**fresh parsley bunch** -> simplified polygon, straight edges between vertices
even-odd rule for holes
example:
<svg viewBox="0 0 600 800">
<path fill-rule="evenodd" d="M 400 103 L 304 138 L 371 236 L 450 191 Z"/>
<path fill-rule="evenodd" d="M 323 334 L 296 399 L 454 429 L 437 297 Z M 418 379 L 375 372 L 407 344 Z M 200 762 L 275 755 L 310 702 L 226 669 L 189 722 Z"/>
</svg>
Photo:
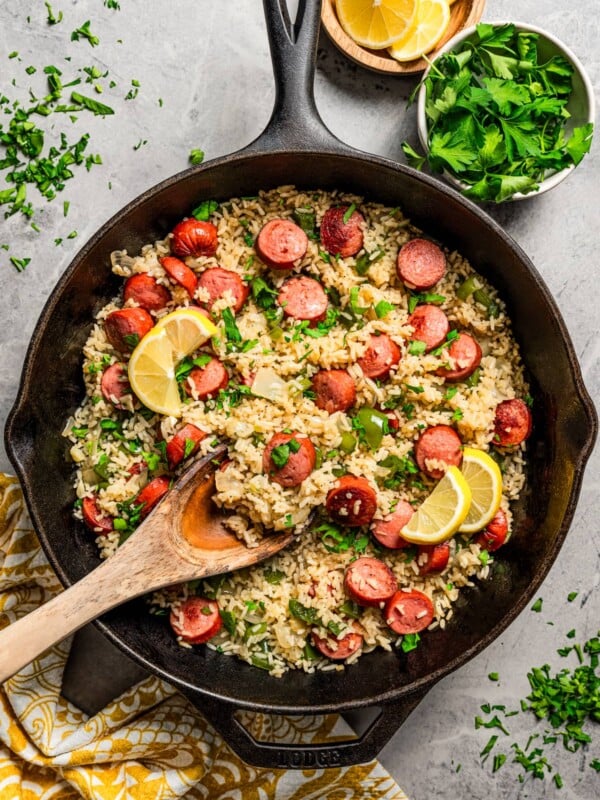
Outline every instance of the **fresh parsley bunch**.
<svg viewBox="0 0 600 800">
<path fill-rule="evenodd" d="M 590 148 L 593 130 L 592 122 L 574 129 L 570 137 L 566 138 L 565 125 L 570 116 L 566 107 L 572 92 L 573 65 L 562 55 L 555 55 L 539 64 L 538 33 L 517 31 L 514 24 L 499 25 L 479 24 L 475 35 L 456 50 L 445 54 L 434 62 L 424 82 L 426 89 L 425 111 L 428 128 L 428 154 L 422 157 L 406 141 L 401 145 L 410 164 L 420 170 L 427 161 L 432 171 L 438 173 L 445 171 L 468 186 L 462 193 L 477 201 L 503 202 L 516 193 L 534 192 L 547 175 L 579 163 Z"/>
</svg>

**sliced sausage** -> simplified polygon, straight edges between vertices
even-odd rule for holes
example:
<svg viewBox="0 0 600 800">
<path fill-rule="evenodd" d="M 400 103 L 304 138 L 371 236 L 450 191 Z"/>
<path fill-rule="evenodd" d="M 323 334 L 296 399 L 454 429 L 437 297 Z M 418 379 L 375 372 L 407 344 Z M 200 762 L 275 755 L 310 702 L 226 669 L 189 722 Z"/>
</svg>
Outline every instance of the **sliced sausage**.
<svg viewBox="0 0 600 800">
<path fill-rule="evenodd" d="M 330 414 L 340 411 L 346 411 L 356 403 L 356 387 L 353 379 L 345 369 L 332 369 L 318 371 L 312 379 L 312 388 L 315 394 L 315 403 L 318 408 L 325 410 Z"/>
<path fill-rule="evenodd" d="M 233 311 L 237 314 L 242 308 L 249 295 L 249 288 L 238 274 L 232 271 L 219 267 L 215 267 L 205 270 L 201 275 L 197 285 L 208 292 L 209 298 L 207 305 L 210 310 L 218 299 L 222 298 L 225 292 L 230 292 L 234 299 Z"/>
<path fill-rule="evenodd" d="M 444 277 L 446 270 L 446 259 L 442 250 L 431 241 L 420 238 L 415 238 L 403 245 L 398 254 L 397 261 L 397 275 L 409 289 L 421 291 L 431 288 Z"/>
<path fill-rule="evenodd" d="M 487 550 L 493 552 L 500 548 L 507 541 L 508 535 L 508 521 L 505 512 L 500 508 L 497 513 L 482 532 L 475 537 L 474 543 Z"/>
<path fill-rule="evenodd" d="M 336 486 L 329 491 L 326 500 L 326 508 L 329 515 L 334 521 L 345 526 L 354 527 L 369 524 L 374 516 L 377 506 L 377 496 L 375 491 L 368 482 L 366 478 L 347 475 L 338 479 Z"/>
<path fill-rule="evenodd" d="M 134 274 L 126 280 L 124 287 L 124 301 L 132 300 L 139 306 L 148 311 L 159 311 L 166 307 L 171 298 L 171 296 L 167 288 L 158 283 L 155 278 L 146 273 Z"/>
<path fill-rule="evenodd" d="M 412 338 L 425 343 L 427 352 L 439 346 L 444 342 L 449 331 L 449 322 L 447 316 L 439 307 L 429 304 L 425 304 L 417 307 L 413 313 L 408 317 L 408 324 L 414 328 Z"/>
<path fill-rule="evenodd" d="M 271 480 L 286 488 L 299 486 L 312 472 L 316 463 L 316 451 L 311 441 L 306 437 L 302 437 L 297 433 L 277 433 L 270 439 L 263 453 L 263 471 L 268 474 Z M 279 457 L 274 460 L 273 453 L 274 448 L 283 448 L 277 451 Z"/>
<path fill-rule="evenodd" d="M 116 362 L 105 369 L 102 375 L 101 382 L 101 391 L 102 395 L 106 401 L 111 403 L 118 409 L 122 410 L 128 407 L 120 401 L 127 395 L 131 395 L 132 390 L 129 382 L 127 368 L 122 362 Z"/>
<path fill-rule="evenodd" d="M 171 626 L 176 635 L 188 643 L 195 645 L 204 643 L 216 635 L 222 627 L 222 622 L 217 601 L 195 596 L 193 596 L 172 607 L 169 620 Z"/>
<path fill-rule="evenodd" d="M 260 231 L 255 243 L 255 248 L 261 260 L 269 267 L 281 270 L 292 269 L 297 261 L 305 255 L 308 245 L 308 238 L 306 234 L 298 225 L 287 219 L 275 219 L 266 223 Z"/>
<path fill-rule="evenodd" d="M 402 635 L 420 632 L 430 625 L 434 617 L 434 608 L 431 599 L 423 593 L 417 590 L 397 591 L 388 601 L 384 610 L 384 618 L 388 626 L 395 632 Z"/>
<path fill-rule="evenodd" d="M 452 359 L 453 367 L 441 367 L 436 372 L 437 375 L 443 376 L 446 382 L 459 382 L 469 377 L 480 364 L 482 356 L 482 351 L 480 346 L 476 339 L 469 334 L 461 332 L 455 340 L 453 340 L 447 351 L 448 356 Z"/>
<path fill-rule="evenodd" d="M 436 425 L 426 429 L 415 443 L 415 459 L 420 469 L 432 479 L 440 479 L 445 473 L 446 469 L 450 466 L 460 466 L 462 459 L 462 443 L 460 437 L 454 429 L 446 425 Z"/>
<path fill-rule="evenodd" d="M 359 650 L 363 643 L 363 635 L 355 631 L 351 631 L 339 639 L 336 638 L 332 635 L 326 637 L 322 637 L 313 632 L 312 639 L 314 646 L 318 649 L 321 654 L 330 659 L 340 661 L 346 659 Z"/>
<path fill-rule="evenodd" d="M 97 535 L 105 535 L 113 531 L 113 519 L 101 511 L 99 507 L 97 497 L 93 496 L 83 498 L 82 503 L 82 513 L 84 522 L 89 529 Z"/>
<path fill-rule="evenodd" d="M 529 437 L 532 429 L 532 415 L 528 405 L 522 400 L 517 398 L 500 402 L 496 408 L 494 424 L 494 434 L 492 443 L 500 447 L 510 447 L 520 444 Z"/>
<path fill-rule="evenodd" d="M 448 542 L 434 545 L 424 545 L 420 546 L 417 558 L 417 562 L 419 566 L 419 571 L 420 575 L 442 572 L 446 567 L 448 563 L 450 552 L 450 548 Z"/>
<path fill-rule="evenodd" d="M 378 336 L 371 334 L 368 347 L 363 356 L 358 359 L 358 363 L 366 377 L 373 379 L 384 379 L 388 377 L 391 368 L 399 363 L 401 356 L 401 351 L 398 345 L 386 334 L 382 334 Z"/>
<path fill-rule="evenodd" d="M 215 255 L 218 242 L 217 228 L 212 223 L 189 218 L 177 224 L 172 232 L 171 245 L 171 251 L 180 258 L 205 256 L 209 257 Z"/>
<path fill-rule="evenodd" d="M 193 424 L 186 424 L 172 437 L 166 446 L 166 452 L 169 468 L 172 470 L 187 457 L 195 453 L 201 442 L 208 435 Z M 186 448 L 188 451 L 186 455 Z"/>
<path fill-rule="evenodd" d="M 205 366 L 192 369 L 184 383 L 184 387 L 187 394 L 195 399 L 202 400 L 209 399 L 217 395 L 219 391 L 227 387 L 229 380 L 229 376 L 225 367 L 219 359 L 212 358 Z"/>
<path fill-rule="evenodd" d="M 171 279 L 183 287 L 187 291 L 190 298 L 193 298 L 198 284 L 198 280 L 194 272 L 181 260 L 172 256 L 168 256 L 159 260 L 161 264 Z"/>
<path fill-rule="evenodd" d="M 297 276 L 285 281 L 278 295 L 278 303 L 282 308 L 285 315 L 298 320 L 306 320 L 312 323 L 317 323 L 325 318 L 328 306 L 328 298 L 321 284 L 315 279 L 304 276 Z"/>
<path fill-rule="evenodd" d="M 401 531 L 411 518 L 414 512 L 413 508 L 405 499 L 398 502 L 394 511 L 383 519 L 373 521 L 371 528 L 371 533 L 378 542 L 385 547 L 392 549 L 402 549 L 410 546 L 410 543 L 399 535 Z"/>
<path fill-rule="evenodd" d="M 146 309 L 133 307 L 120 309 L 109 313 L 104 322 L 104 330 L 108 340 L 116 350 L 124 353 L 131 352 L 139 342 L 154 326 L 154 321 Z"/>
<path fill-rule="evenodd" d="M 363 606 L 378 606 L 391 598 L 398 589 L 397 581 L 389 567 L 381 560 L 371 557 L 361 557 L 350 564 L 345 571 L 344 586 L 347 593 L 354 601 Z"/>
<path fill-rule="evenodd" d="M 170 479 L 165 476 L 159 476 L 151 480 L 138 494 L 135 500 L 136 505 L 144 504 L 141 510 L 141 517 L 144 518 L 149 515 L 152 510 L 169 490 L 170 486 Z"/>
<path fill-rule="evenodd" d="M 344 258 L 352 256 L 359 252 L 363 245 L 363 228 L 365 220 L 362 214 L 355 209 L 345 222 L 344 217 L 351 206 L 345 205 L 330 208 L 325 213 L 321 222 L 320 235 L 323 246 L 331 255 L 338 255 Z"/>
</svg>

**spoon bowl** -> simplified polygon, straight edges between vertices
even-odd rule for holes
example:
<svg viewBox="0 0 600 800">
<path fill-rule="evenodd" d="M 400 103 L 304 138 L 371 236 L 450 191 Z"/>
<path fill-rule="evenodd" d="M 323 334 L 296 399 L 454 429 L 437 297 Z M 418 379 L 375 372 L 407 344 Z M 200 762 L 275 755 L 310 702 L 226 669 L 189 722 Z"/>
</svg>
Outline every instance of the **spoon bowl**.
<svg viewBox="0 0 600 800">
<path fill-rule="evenodd" d="M 274 555 L 291 542 L 294 534 L 290 531 L 263 537 L 256 547 L 249 548 L 226 528 L 225 522 L 227 514 L 212 501 L 215 490 L 215 473 L 225 456 L 226 448 L 222 446 L 194 463 L 116 553 L 82 579 L 27 616 L 14 623 L 0 633 L 0 684 L 46 649 L 113 607 L 146 593 L 167 586 L 251 566 Z"/>
</svg>

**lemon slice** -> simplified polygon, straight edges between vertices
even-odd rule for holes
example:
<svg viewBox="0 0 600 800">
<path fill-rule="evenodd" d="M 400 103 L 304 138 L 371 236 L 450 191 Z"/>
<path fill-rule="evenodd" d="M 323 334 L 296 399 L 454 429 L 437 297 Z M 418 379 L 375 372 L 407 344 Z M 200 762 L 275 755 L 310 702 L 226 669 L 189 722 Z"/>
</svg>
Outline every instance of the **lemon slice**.
<svg viewBox="0 0 600 800">
<path fill-rule="evenodd" d="M 401 530 L 400 535 L 409 542 L 423 545 L 436 544 L 451 538 L 459 529 L 468 513 L 471 502 L 471 490 L 460 470 L 456 466 L 451 466 L 431 493 L 413 515 L 407 525 Z"/>
<path fill-rule="evenodd" d="M 446 30 L 450 19 L 450 12 L 448 0 L 419 0 L 415 17 L 411 26 L 402 37 L 395 41 L 389 49 L 390 55 L 395 59 L 402 62 L 416 59 L 434 49 Z"/>
<path fill-rule="evenodd" d="M 358 44 L 371 49 L 384 49 L 403 36 L 409 28 L 415 16 L 418 0 L 337 0 L 336 5 L 337 16 L 344 31 Z"/>
<path fill-rule="evenodd" d="M 500 506 L 502 495 L 502 476 L 498 465 L 490 455 L 483 451 L 471 448 L 464 448 L 461 471 L 471 491 L 472 497 L 471 506 L 465 519 L 459 528 L 460 532 L 473 533 L 482 529 L 491 521 Z"/>
<path fill-rule="evenodd" d="M 176 365 L 181 359 L 194 351 L 218 331 L 213 323 L 196 310 L 187 308 L 177 310 L 163 317 L 138 344 L 131 355 L 128 367 L 129 380 L 133 391 L 142 403 L 156 413 L 177 417 L 181 416 L 181 402 L 175 372 Z"/>
<path fill-rule="evenodd" d="M 164 330 L 170 340 L 177 361 L 188 355 L 202 345 L 210 338 L 218 333 L 217 328 L 201 311 L 193 308 L 181 308 L 161 318 L 155 326 L 153 330 Z"/>
</svg>

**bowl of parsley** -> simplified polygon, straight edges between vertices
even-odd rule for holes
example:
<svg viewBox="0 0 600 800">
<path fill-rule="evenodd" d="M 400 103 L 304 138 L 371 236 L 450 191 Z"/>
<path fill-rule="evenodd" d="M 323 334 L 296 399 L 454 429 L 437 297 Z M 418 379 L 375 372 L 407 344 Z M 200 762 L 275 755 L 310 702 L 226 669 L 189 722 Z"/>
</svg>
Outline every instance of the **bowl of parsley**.
<svg viewBox="0 0 600 800">
<path fill-rule="evenodd" d="M 420 154 L 406 142 L 402 146 L 410 164 L 420 170 L 427 164 L 432 173 L 441 173 L 466 196 L 477 202 L 499 202 L 529 198 L 554 188 L 571 173 L 589 150 L 593 134 L 595 105 L 591 82 L 578 58 L 555 36 L 535 26 L 517 22 L 481 23 L 464 30 L 448 42 L 426 72 L 418 89 L 418 134 L 425 154 Z"/>
</svg>

